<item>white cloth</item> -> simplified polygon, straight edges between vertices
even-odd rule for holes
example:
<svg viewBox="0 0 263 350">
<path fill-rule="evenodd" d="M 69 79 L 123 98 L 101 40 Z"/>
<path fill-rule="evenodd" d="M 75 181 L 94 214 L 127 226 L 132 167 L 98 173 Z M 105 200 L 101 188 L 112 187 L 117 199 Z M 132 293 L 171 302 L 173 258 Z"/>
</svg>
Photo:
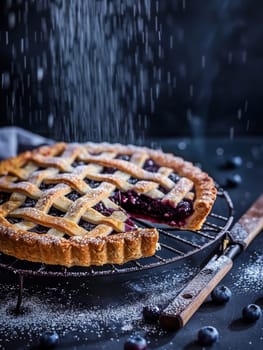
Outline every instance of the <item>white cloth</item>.
<svg viewBox="0 0 263 350">
<path fill-rule="evenodd" d="M 36 147 L 42 144 L 51 144 L 53 141 L 49 139 L 33 133 L 18 127 L 4 127 L 0 129 L 0 159 L 3 159 L 14 156 L 19 152 L 19 148 L 24 147 L 22 148 L 30 147 L 28 148 Z"/>
</svg>

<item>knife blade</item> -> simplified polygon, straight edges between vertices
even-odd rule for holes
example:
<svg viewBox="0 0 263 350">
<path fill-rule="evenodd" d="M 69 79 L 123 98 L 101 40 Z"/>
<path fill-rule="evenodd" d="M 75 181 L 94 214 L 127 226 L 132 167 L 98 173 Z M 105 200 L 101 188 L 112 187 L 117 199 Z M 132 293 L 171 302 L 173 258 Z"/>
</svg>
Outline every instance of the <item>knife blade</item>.
<svg viewBox="0 0 263 350">
<path fill-rule="evenodd" d="M 163 328 L 171 330 L 176 330 L 183 327 L 189 320 L 217 285 L 231 269 L 233 265 L 233 259 L 241 252 L 246 249 L 263 228 L 263 194 L 262 194 L 232 228 L 228 236 L 228 243 L 222 254 L 213 256 L 203 268 L 199 272 L 180 292 L 169 304 L 162 312 L 160 318 L 160 323 Z"/>
</svg>

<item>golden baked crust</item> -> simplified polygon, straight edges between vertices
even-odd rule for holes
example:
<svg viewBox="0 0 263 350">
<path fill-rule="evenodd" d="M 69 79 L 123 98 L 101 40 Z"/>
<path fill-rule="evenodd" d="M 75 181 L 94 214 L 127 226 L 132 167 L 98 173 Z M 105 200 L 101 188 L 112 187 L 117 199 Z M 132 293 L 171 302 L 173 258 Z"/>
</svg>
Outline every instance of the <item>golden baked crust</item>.
<svg viewBox="0 0 263 350">
<path fill-rule="evenodd" d="M 199 230 L 214 204 L 217 192 L 212 179 L 203 171 L 179 157 L 157 150 L 129 145 L 102 143 L 71 144 L 59 143 L 20 154 L 16 157 L 0 162 L 0 251 L 6 254 L 30 261 L 69 266 L 80 266 L 101 265 L 109 263 L 122 264 L 128 261 L 155 254 L 158 241 L 158 232 L 155 228 L 143 229 L 132 226 L 129 216 L 120 203 L 114 202 L 112 195 L 116 190 L 126 193 L 131 190 L 175 208 L 183 199 L 192 204 L 191 213 L 183 220 L 171 221 L 172 225 L 181 229 Z M 144 165 L 148 159 L 159 167 L 155 172 L 145 170 Z M 173 173 L 178 174 L 179 179 L 176 184 L 168 177 Z M 138 178 L 136 183 L 129 183 L 130 178 Z M 102 170 L 111 168 L 110 172 Z M 44 228 L 44 233 L 40 232 Z"/>
</svg>

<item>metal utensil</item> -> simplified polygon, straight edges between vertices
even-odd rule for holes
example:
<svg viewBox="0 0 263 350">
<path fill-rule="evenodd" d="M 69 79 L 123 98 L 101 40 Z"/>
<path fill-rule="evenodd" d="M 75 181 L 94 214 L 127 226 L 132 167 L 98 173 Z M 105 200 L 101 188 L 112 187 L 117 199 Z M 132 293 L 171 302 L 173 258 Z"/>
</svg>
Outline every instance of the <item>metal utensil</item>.
<svg viewBox="0 0 263 350">
<path fill-rule="evenodd" d="M 213 256 L 205 266 L 200 271 L 181 291 L 162 312 L 160 319 L 161 326 L 167 329 L 175 330 L 183 327 L 198 309 L 211 292 L 229 271 L 233 265 L 233 259 L 240 253 L 248 247 L 248 246 L 263 228 L 263 193 L 256 201 L 232 228 L 228 235 L 228 238 L 225 242 L 225 248 L 221 254 Z"/>
</svg>

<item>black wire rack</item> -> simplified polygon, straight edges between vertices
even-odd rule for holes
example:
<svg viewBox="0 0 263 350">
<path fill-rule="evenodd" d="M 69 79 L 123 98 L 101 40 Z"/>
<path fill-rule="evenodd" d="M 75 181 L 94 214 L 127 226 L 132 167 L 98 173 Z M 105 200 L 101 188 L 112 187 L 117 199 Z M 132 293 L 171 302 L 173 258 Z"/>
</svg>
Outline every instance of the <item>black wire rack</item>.
<svg viewBox="0 0 263 350">
<path fill-rule="evenodd" d="M 214 244 L 221 242 L 226 235 L 233 221 L 233 205 L 230 197 L 224 189 L 219 188 L 214 206 L 212 211 L 203 225 L 201 230 L 197 231 L 188 231 L 180 230 L 164 225 L 156 225 L 144 220 L 135 219 L 137 226 L 144 227 L 154 227 L 158 229 L 159 233 L 159 248 L 154 256 L 131 261 L 122 265 L 117 265 L 109 264 L 101 266 L 81 267 L 71 267 L 69 268 L 57 265 L 56 266 L 19 260 L 19 259 L 0 253 L 0 269 L 11 272 L 19 277 L 17 303 L 14 309 L 15 313 L 20 313 L 23 290 L 23 280 L 24 276 L 51 277 L 65 277 L 63 278 L 78 277 L 107 276 L 117 275 L 125 273 L 141 271 L 162 266 L 182 260 L 190 257 Z"/>
<path fill-rule="evenodd" d="M 186 231 L 175 229 L 171 227 L 163 225 L 156 225 L 142 220 L 136 219 L 137 226 L 144 227 L 156 227 L 159 231 L 159 242 L 160 248 L 154 256 L 140 259 L 129 262 L 122 265 L 114 265 L 110 264 L 101 266 L 83 267 L 73 267 L 69 268 L 61 266 L 56 266 L 39 263 L 32 263 L 1 254 L 0 255 L 0 268 L 7 270 L 16 274 L 27 276 L 81 277 L 94 276 L 103 276 L 131 272 L 143 270 L 160 266 L 184 259 L 204 249 L 222 238 L 227 231 L 233 220 L 233 205 L 231 200 L 227 193 L 223 189 L 218 190 L 217 198 L 212 211 L 205 222 L 201 230 L 197 231 Z"/>
</svg>

